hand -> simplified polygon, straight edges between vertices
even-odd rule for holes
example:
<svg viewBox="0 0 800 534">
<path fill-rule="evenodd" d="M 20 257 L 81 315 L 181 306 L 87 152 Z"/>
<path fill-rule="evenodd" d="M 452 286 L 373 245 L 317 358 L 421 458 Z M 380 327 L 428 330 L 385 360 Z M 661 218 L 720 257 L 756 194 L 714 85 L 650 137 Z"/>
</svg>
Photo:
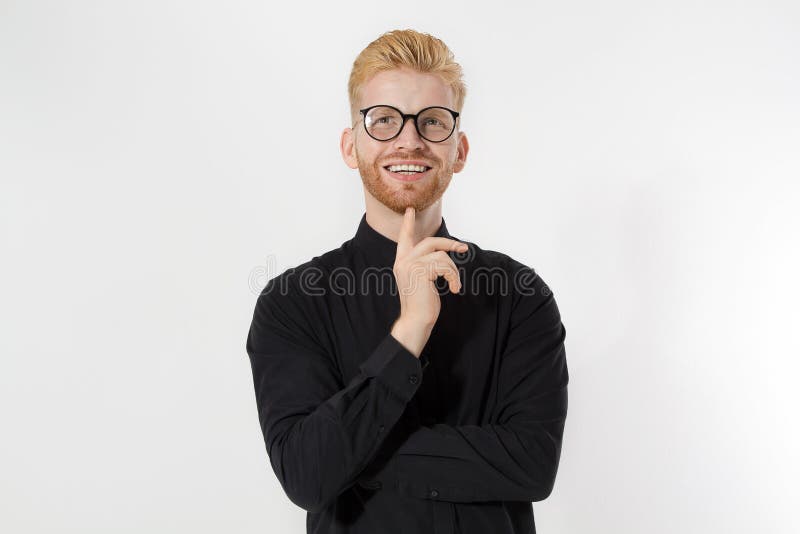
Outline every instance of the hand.
<svg viewBox="0 0 800 534">
<path fill-rule="evenodd" d="M 415 208 L 407 207 L 398 239 L 396 258 L 393 269 L 400 295 L 401 307 L 400 316 L 392 327 L 391 334 L 418 358 L 427 341 L 439 315 L 441 306 L 440 296 L 434 283 L 438 276 L 445 277 L 452 292 L 457 293 L 461 290 L 460 276 L 454 263 L 446 251 L 465 252 L 468 248 L 466 244 L 445 237 L 427 237 L 415 244 L 414 240 Z"/>
</svg>

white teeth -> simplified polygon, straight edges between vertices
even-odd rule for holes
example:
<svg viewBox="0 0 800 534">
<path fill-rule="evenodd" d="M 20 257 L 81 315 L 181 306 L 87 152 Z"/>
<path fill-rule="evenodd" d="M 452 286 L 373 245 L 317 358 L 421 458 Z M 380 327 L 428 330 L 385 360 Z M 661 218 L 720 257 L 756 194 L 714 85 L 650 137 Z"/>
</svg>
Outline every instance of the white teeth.
<svg viewBox="0 0 800 534">
<path fill-rule="evenodd" d="M 392 172 L 410 171 L 415 172 L 423 172 L 427 170 L 427 167 L 418 165 L 408 165 L 405 164 L 401 165 L 392 165 L 387 168 Z"/>
</svg>

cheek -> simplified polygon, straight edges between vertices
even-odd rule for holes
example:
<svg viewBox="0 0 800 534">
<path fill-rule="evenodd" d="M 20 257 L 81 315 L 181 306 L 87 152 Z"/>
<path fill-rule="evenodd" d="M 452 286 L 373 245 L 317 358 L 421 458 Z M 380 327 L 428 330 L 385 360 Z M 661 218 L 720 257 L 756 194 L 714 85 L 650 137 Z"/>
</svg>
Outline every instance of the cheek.
<svg viewBox="0 0 800 534">
<path fill-rule="evenodd" d="M 360 139 L 354 146 L 354 151 L 357 155 L 360 161 L 371 164 L 375 163 L 380 155 L 378 151 L 370 145 L 368 140 Z"/>
<path fill-rule="evenodd" d="M 457 147 L 454 145 L 446 148 L 439 154 L 437 154 L 442 161 L 448 166 L 452 164 L 457 158 Z"/>
</svg>

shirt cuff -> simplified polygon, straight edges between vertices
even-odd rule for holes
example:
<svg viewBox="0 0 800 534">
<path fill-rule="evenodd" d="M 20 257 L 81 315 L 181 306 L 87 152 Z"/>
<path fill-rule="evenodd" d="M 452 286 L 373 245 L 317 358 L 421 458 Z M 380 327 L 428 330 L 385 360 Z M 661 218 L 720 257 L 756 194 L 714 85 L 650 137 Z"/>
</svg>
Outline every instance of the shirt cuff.
<svg viewBox="0 0 800 534">
<path fill-rule="evenodd" d="M 370 356 L 360 367 L 366 376 L 374 377 L 386 386 L 398 397 L 406 403 L 411 400 L 422 382 L 423 368 L 421 361 L 389 333 L 375 349 Z"/>
</svg>

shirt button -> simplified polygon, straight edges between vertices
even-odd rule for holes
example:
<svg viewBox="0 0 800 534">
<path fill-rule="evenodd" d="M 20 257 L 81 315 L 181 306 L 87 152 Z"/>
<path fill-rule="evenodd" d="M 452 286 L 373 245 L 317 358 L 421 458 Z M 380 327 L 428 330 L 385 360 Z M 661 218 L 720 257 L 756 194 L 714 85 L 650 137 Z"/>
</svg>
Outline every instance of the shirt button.
<svg viewBox="0 0 800 534">
<path fill-rule="evenodd" d="M 415 384 L 418 382 L 418 378 L 417 375 L 413 374 L 411 375 L 409 375 L 409 381 L 411 384 Z"/>
<path fill-rule="evenodd" d="M 438 497 L 439 493 L 436 489 L 430 491 L 430 496 L 434 498 Z"/>
<path fill-rule="evenodd" d="M 380 425 L 378 429 L 379 432 L 383 432 L 385 427 L 383 426 L 385 425 Z"/>
</svg>

